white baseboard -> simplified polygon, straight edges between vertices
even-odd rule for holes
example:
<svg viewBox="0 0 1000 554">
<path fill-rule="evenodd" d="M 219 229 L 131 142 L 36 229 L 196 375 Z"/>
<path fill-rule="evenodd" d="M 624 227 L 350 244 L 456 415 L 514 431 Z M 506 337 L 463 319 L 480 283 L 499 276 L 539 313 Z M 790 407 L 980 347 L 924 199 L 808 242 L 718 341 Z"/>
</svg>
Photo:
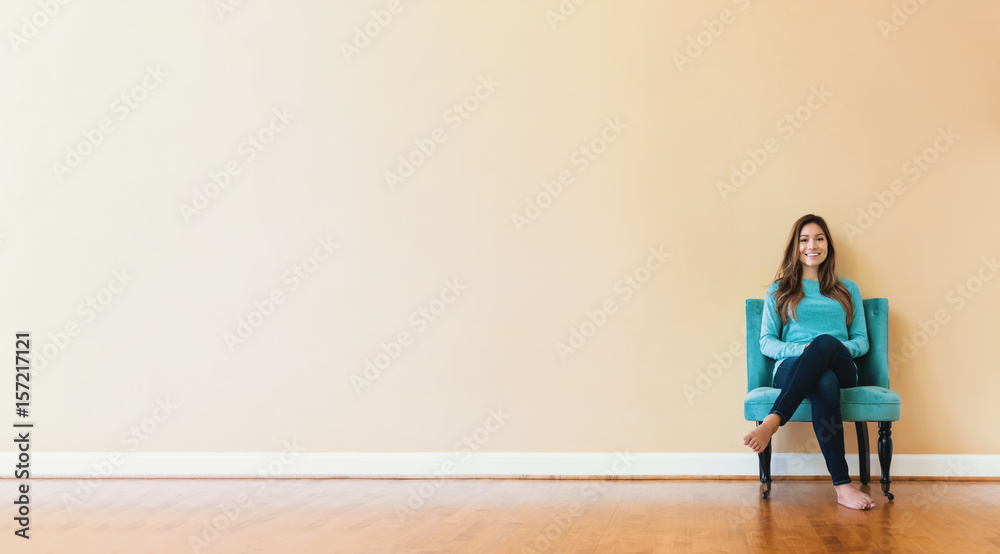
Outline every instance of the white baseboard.
<svg viewBox="0 0 1000 554">
<path fill-rule="evenodd" d="M 120 452 L 104 453 L 63 453 L 31 452 L 30 469 L 32 478 L 155 477 L 387 477 L 518 477 L 541 476 L 573 477 L 596 476 L 647 477 L 696 476 L 756 476 L 758 472 L 757 458 L 754 454 L 732 453 L 481 453 L 466 452 L 422 453 L 320 453 L 297 452 L 292 447 L 281 452 L 267 453 L 254 452 L 234 453 L 202 452 L 163 453 Z M 892 457 L 891 477 L 1000 477 L 1000 455 L 937 455 L 897 454 Z M 827 470 L 821 454 L 778 453 L 772 457 L 772 476 L 828 476 Z M 5 478 L 11 478 L 17 462 L 17 453 L 0 452 L 0 463 Z M 870 467 L 872 478 L 877 481 L 881 472 L 877 456 L 872 454 Z M 847 458 L 851 475 L 858 475 L 858 457 L 849 453 Z"/>
</svg>

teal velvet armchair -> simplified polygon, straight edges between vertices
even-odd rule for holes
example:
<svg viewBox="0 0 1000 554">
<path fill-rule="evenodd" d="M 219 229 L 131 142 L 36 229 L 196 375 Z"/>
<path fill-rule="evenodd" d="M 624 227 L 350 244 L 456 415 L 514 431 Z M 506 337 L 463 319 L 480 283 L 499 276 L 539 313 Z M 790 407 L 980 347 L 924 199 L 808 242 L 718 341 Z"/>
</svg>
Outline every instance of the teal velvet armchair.
<svg viewBox="0 0 1000 554">
<path fill-rule="evenodd" d="M 878 453 L 881 470 L 881 489 L 890 501 L 894 498 L 890 490 L 890 467 L 892 454 L 891 423 L 900 419 L 901 400 L 897 393 L 889 389 L 888 345 L 888 301 L 884 298 L 863 299 L 870 348 L 867 354 L 855 360 L 859 371 L 857 387 L 841 389 L 841 408 L 843 422 L 856 422 L 860 463 L 860 480 L 864 485 L 870 482 L 868 421 L 878 422 Z M 764 303 L 763 299 L 747 299 L 746 304 L 746 341 L 748 389 L 744 407 L 745 419 L 760 424 L 768 414 L 780 390 L 772 387 L 774 360 L 762 355 L 759 343 Z M 770 442 L 759 456 L 760 479 L 763 486 L 762 498 L 767 499 L 771 488 L 770 464 L 772 448 Z M 811 402 L 806 398 L 788 421 L 811 421 Z"/>
</svg>

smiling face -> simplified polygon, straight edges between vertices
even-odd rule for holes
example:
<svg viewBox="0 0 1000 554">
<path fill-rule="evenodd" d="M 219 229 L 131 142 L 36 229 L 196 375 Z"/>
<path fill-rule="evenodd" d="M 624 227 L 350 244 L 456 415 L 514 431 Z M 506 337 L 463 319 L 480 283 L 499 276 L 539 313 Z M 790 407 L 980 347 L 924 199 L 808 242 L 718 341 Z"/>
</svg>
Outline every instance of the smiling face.
<svg viewBox="0 0 1000 554">
<path fill-rule="evenodd" d="M 815 280 L 818 273 L 819 266 L 827 259 L 828 247 L 828 243 L 827 238 L 821 227 L 816 223 L 811 222 L 803 226 L 799 234 L 798 240 L 799 250 L 799 260 L 803 267 L 804 275 Z"/>
</svg>

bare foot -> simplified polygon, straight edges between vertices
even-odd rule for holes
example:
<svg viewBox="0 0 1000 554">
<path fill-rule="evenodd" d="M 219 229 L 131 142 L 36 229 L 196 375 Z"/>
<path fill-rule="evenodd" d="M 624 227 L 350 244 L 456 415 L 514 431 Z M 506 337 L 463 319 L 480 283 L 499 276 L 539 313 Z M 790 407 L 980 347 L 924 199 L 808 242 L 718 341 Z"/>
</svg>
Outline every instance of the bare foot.
<svg viewBox="0 0 1000 554">
<path fill-rule="evenodd" d="M 768 445 L 773 434 L 777 431 L 780 426 L 780 417 L 775 414 L 769 414 L 762 422 L 759 426 L 743 437 L 742 441 L 744 445 L 749 446 L 754 453 L 761 453 Z"/>
<path fill-rule="evenodd" d="M 873 508 L 875 504 L 871 497 L 857 489 L 851 484 L 840 485 L 835 487 L 837 493 L 838 503 L 844 506 L 852 509 L 863 510 Z"/>
</svg>

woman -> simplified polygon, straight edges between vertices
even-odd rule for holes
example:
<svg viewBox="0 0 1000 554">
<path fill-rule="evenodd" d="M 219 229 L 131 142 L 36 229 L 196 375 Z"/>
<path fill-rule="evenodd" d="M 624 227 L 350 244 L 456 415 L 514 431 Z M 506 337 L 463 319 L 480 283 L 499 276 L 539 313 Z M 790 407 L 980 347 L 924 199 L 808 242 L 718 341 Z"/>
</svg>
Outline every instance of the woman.
<svg viewBox="0 0 1000 554">
<path fill-rule="evenodd" d="M 835 250 L 826 222 L 819 216 L 808 214 L 797 220 L 792 230 L 776 280 L 768 289 L 762 321 L 760 349 L 764 355 L 775 359 L 774 386 L 781 390 L 771 410 L 761 424 L 742 439 L 756 454 L 764 450 L 779 427 L 785 424 L 806 397 L 811 401 L 813 426 L 834 485 L 839 503 L 851 509 L 866 509 L 874 507 L 873 499 L 851 484 L 845 453 L 843 426 L 840 407 L 840 389 L 857 386 L 857 367 L 853 359 L 865 354 L 869 349 L 861 292 L 853 281 L 837 277 L 835 270 Z"/>
</svg>

